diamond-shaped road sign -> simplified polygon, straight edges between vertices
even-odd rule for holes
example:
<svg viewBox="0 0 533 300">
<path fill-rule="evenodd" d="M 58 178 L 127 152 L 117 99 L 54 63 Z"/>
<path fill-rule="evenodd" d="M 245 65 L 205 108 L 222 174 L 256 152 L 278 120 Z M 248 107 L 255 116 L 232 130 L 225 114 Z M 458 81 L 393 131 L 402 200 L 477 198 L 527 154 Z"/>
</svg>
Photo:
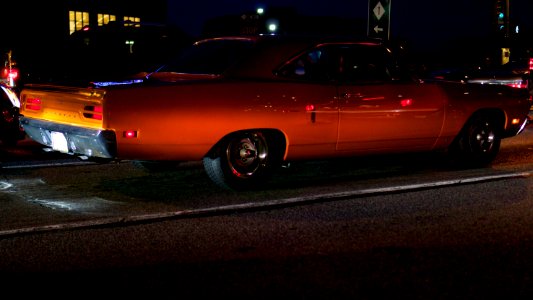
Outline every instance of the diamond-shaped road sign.
<svg viewBox="0 0 533 300">
<path fill-rule="evenodd" d="M 390 14 L 391 0 L 369 0 L 369 7 L 368 24 L 367 35 L 372 38 L 380 38 L 384 40 L 389 40 L 390 24 Z"/>
</svg>

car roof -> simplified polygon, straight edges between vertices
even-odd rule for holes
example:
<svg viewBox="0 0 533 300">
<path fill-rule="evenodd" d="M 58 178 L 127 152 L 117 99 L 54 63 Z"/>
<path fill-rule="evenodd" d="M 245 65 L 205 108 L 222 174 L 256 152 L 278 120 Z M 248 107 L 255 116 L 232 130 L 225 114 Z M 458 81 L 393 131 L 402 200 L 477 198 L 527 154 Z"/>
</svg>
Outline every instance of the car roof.
<svg viewBox="0 0 533 300">
<path fill-rule="evenodd" d="M 298 35 L 256 35 L 252 36 L 222 36 L 203 39 L 195 43 L 202 43 L 217 40 L 240 40 L 254 42 L 254 48 L 253 55 L 243 59 L 236 65 L 225 73 L 225 77 L 259 77 L 268 78 L 274 76 L 274 71 L 282 65 L 279 65 L 291 59 L 298 54 L 310 48 L 321 44 L 336 43 L 352 43 L 370 45 L 383 45 L 382 41 L 363 37 L 345 36 Z"/>
<path fill-rule="evenodd" d="M 293 44 L 300 45 L 305 44 L 310 45 L 324 43 L 340 43 L 344 42 L 357 43 L 364 43 L 383 44 L 382 40 L 365 37 L 355 36 L 349 36 L 341 35 L 337 36 L 333 35 L 289 35 L 285 34 L 281 35 L 273 34 L 262 34 L 258 35 L 254 35 L 246 36 L 248 35 L 225 36 L 212 37 L 199 40 L 195 43 L 200 43 L 215 40 L 245 40 L 252 41 L 259 44 L 267 43 L 272 44 Z"/>
</svg>

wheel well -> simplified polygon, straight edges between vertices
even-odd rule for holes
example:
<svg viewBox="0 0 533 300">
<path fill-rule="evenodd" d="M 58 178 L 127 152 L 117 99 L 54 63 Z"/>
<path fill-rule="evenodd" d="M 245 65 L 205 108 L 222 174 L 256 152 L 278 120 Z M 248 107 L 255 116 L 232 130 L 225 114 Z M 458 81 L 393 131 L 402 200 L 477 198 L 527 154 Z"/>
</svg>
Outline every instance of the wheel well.
<svg viewBox="0 0 533 300">
<path fill-rule="evenodd" d="M 250 129 L 233 132 L 228 134 L 221 139 L 210 149 L 206 155 L 208 157 L 214 158 L 219 155 L 222 148 L 225 143 L 233 137 L 237 135 L 248 133 L 256 132 L 260 132 L 265 135 L 271 152 L 271 156 L 280 162 L 282 161 L 285 155 L 286 147 L 287 144 L 285 136 L 282 132 L 276 129 L 263 129 Z"/>
<path fill-rule="evenodd" d="M 506 117 L 505 113 L 501 110 L 497 109 L 483 109 L 475 112 L 469 119 L 470 120 L 471 120 L 478 116 L 485 116 L 489 118 L 491 120 L 495 122 L 497 133 L 500 135 L 503 133 L 505 124 Z"/>
</svg>

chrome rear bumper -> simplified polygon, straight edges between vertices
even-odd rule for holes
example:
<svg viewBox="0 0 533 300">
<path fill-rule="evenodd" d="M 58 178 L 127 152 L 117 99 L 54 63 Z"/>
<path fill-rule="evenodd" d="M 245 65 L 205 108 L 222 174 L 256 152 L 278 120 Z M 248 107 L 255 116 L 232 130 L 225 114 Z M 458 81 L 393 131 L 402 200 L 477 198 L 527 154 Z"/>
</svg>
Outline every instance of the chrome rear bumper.
<svg viewBox="0 0 533 300">
<path fill-rule="evenodd" d="M 36 142 L 49 147 L 56 151 L 76 155 L 91 157 L 96 157 L 112 159 L 116 157 L 116 136 L 114 131 L 106 130 L 98 130 L 48 122 L 20 116 L 20 123 L 27 135 Z M 65 146 L 60 148 L 54 144 L 54 139 L 51 133 L 58 133 L 63 136 L 66 142 Z"/>
</svg>

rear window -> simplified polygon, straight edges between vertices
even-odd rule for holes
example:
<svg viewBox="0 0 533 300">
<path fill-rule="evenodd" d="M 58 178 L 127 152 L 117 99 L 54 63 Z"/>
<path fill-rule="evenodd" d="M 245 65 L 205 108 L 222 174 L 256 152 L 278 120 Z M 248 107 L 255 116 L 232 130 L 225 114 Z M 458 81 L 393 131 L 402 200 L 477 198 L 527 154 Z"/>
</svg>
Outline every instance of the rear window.
<svg viewBox="0 0 533 300">
<path fill-rule="evenodd" d="M 210 74 L 217 75 L 221 74 L 230 67 L 236 63 L 238 59 L 242 58 L 254 46 L 254 41 L 249 39 L 213 39 L 196 43 L 186 49 L 173 61 L 157 70 L 157 72 L 167 72 L 193 74 Z"/>
</svg>

